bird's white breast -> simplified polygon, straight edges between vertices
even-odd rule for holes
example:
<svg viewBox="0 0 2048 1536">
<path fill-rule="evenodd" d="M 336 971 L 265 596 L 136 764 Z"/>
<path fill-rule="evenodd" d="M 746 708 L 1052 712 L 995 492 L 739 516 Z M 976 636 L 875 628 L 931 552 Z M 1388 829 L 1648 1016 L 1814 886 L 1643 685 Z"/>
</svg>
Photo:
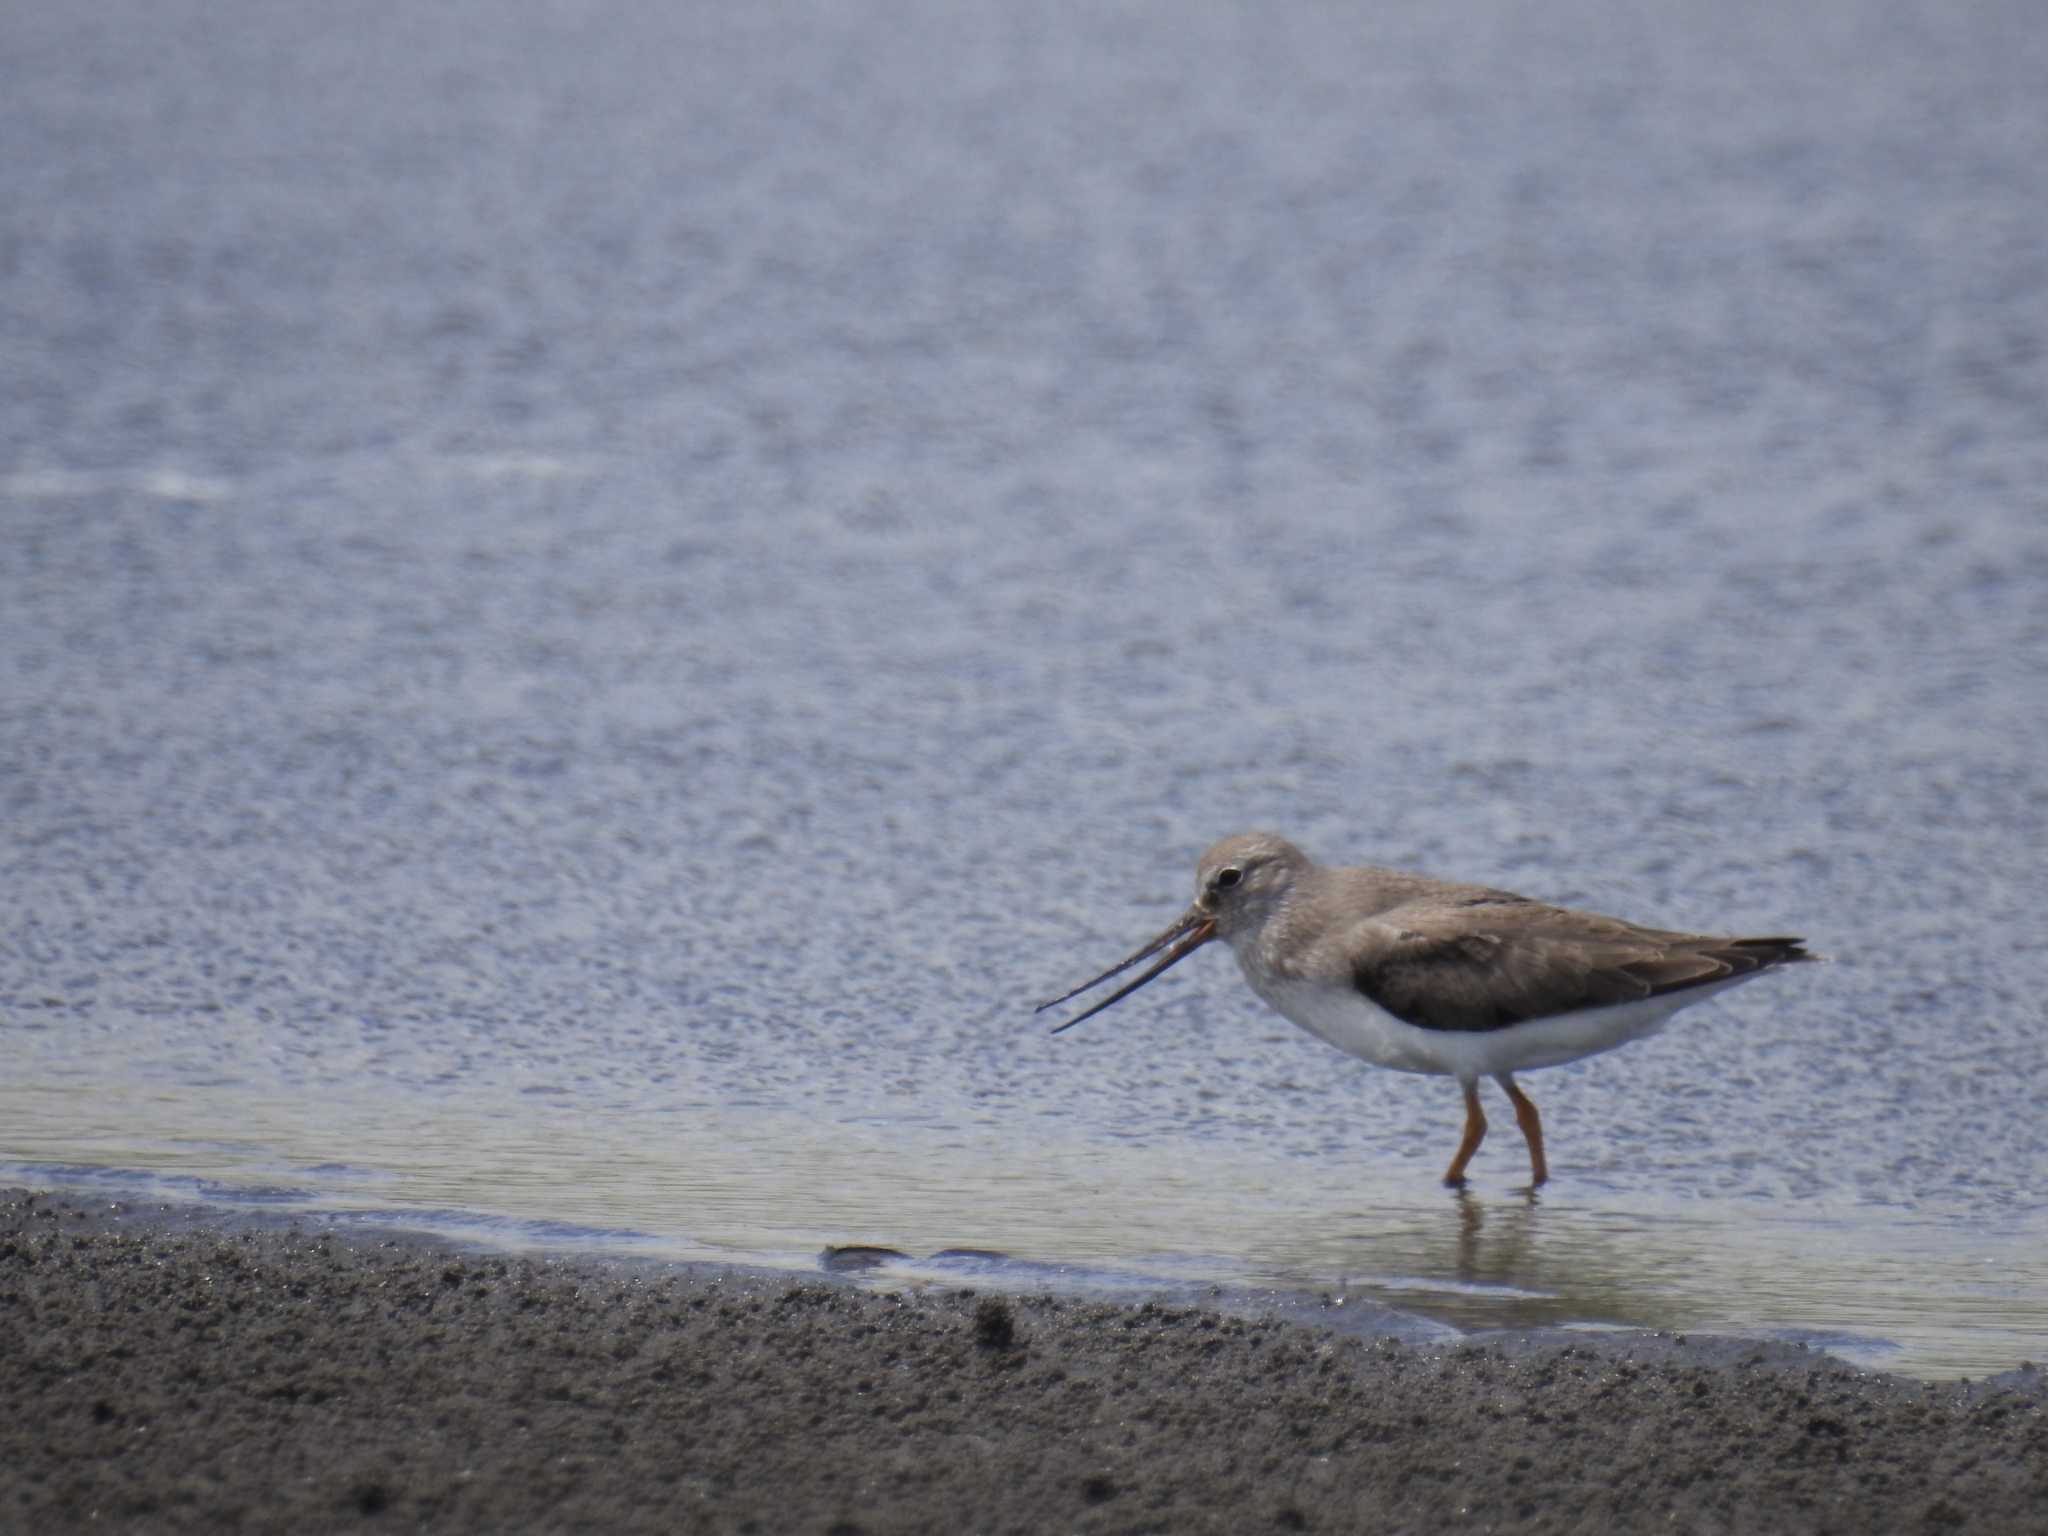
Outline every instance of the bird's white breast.
<svg viewBox="0 0 2048 1536">
<path fill-rule="evenodd" d="M 1292 1022 L 1334 1047 L 1386 1069 L 1475 1079 L 1480 1076 L 1552 1066 L 1595 1054 L 1660 1031 L 1676 1012 L 1748 977 L 1737 977 L 1672 994 L 1554 1016 L 1486 1031 L 1428 1029 L 1407 1023 L 1384 1010 L 1354 988 L 1265 973 L 1240 959 L 1248 981 L 1261 998 Z"/>
</svg>

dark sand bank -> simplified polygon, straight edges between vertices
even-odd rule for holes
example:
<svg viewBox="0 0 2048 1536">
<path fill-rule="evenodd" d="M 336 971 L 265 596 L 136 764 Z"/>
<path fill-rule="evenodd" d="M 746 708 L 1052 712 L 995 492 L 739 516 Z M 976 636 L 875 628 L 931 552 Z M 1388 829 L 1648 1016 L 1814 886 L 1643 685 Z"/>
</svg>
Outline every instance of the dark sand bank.
<svg viewBox="0 0 2048 1536">
<path fill-rule="evenodd" d="M 1533 1342 L 1429 1349 L 1187 1308 L 1125 1307 L 941 1291 L 879 1296 L 822 1279 L 708 1275 L 679 1267 L 485 1257 L 400 1238 L 205 1222 L 16 1191 L 0 1192 L 0 1529 L 957 1531 L 1954 1530 L 2040 1532 L 2048 1518 L 2048 1393 L 2033 1369 L 1972 1386 L 1915 1384 L 1784 1350 L 1738 1349 L 1715 1365 L 1662 1341 Z"/>
</svg>

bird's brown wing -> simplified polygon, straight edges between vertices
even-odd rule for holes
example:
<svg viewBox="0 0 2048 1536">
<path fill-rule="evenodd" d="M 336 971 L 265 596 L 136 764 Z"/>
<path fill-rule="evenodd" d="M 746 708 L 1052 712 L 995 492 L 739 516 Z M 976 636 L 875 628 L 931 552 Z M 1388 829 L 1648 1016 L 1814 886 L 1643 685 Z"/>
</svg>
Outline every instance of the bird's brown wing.
<svg viewBox="0 0 2048 1536">
<path fill-rule="evenodd" d="M 1810 959 L 1801 940 L 1789 937 L 1726 938 L 1661 931 L 1503 895 L 1488 894 L 1452 904 L 1420 903 L 1383 912 L 1353 937 L 1352 984 L 1368 999 L 1410 1025 L 1439 1030 L 1484 1031 L 1572 1011 L 1632 1002 L 1755 973 L 1778 964 Z"/>
</svg>

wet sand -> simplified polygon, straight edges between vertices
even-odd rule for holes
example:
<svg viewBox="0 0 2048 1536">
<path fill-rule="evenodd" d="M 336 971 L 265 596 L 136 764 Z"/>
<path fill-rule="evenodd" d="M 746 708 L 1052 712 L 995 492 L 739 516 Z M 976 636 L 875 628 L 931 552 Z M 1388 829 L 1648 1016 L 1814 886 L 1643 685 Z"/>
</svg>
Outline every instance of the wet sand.
<svg viewBox="0 0 2048 1536">
<path fill-rule="evenodd" d="M 1973 1384 L 1924 1385 L 1780 1348 L 1643 1336 L 1506 1339 L 1436 1350 L 1194 1308 L 1102 1305 L 935 1289 L 885 1296 L 820 1278 L 714 1273 L 648 1262 L 533 1260 L 457 1251 L 397 1234 L 261 1225 L 219 1213 L 111 1206 L 12 1190 L 0 1198 L 0 1529 L 283 1529 L 885 1531 L 1963 1530 L 2039 1532 L 2048 1502 L 2048 1386 L 2034 1368 Z"/>
</svg>

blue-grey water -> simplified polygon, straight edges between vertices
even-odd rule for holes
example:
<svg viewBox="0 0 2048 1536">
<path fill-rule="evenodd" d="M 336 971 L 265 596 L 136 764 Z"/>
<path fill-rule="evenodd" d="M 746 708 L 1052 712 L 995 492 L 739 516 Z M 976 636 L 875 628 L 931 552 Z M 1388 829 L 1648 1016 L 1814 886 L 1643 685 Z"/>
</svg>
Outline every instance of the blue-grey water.
<svg viewBox="0 0 2048 1536">
<path fill-rule="evenodd" d="M 2048 743 L 2048 13 L 2032 3 L 1262 5 L 671 5 L 469 0 L 426 6 L 115 0 L 0 14 L 0 1178 L 392 1215 L 461 1234 L 808 1267 L 826 1244 L 993 1248 L 1059 1270 L 1354 1293 L 1465 1326 L 1552 1320 L 1773 1333 L 1926 1376 L 1994 1371 L 2048 1351 L 2048 947 L 2041 938 Z M 1461 1122 L 1451 1083 L 1371 1072 L 1262 1011 L 1219 950 L 1058 1040 L 1030 1006 L 1119 957 L 1180 910 L 1202 845 L 1253 825 L 1283 829 L 1323 859 L 1413 865 L 1672 926 L 1801 933 L 1833 957 L 1688 1012 L 1659 1039 L 1525 1080 L 1547 1115 L 1555 1180 L 1535 1204 L 1504 1112 L 1462 1202 L 1436 1186 Z"/>
</svg>

